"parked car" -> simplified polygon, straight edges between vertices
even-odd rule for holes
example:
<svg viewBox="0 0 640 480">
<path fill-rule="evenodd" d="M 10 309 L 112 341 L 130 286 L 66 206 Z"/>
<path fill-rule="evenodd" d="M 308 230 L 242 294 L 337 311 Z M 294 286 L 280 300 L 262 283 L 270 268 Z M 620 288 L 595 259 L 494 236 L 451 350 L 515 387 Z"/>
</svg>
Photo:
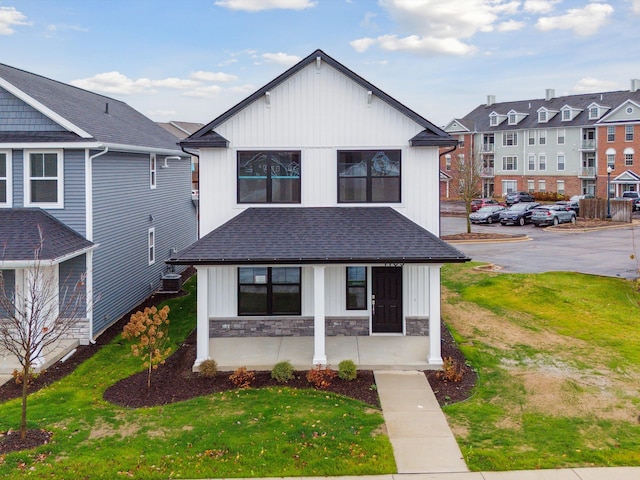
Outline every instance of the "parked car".
<svg viewBox="0 0 640 480">
<path fill-rule="evenodd" d="M 507 193 L 505 197 L 505 202 L 508 207 L 516 203 L 525 202 L 534 202 L 534 196 L 527 192 L 522 191 L 520 192 L 515 192 Z"/>
<path fill-rule="evenodd" d="M 500 218 L 500 212 L 507 210 L 504 206 L 500 205 L 489 205 L 481 208 L 477 211 L 470 214 L 469 217 L 471 223 L 484 223 L 491 224 L 494 222 L 498 222 Z"/>
<path fill-rule="evenodd" d="M 570 200 L 566 201 L 558 201 L 553 205 L 556 205 L 566 209 L 567 210 L 572 210 L 578 217 L 579 213 L 579 201 L 573 201 Z"/>
<path fill-rule="evenodd" d="M 640 192 L 632 191 L 625 191 L 627 192 L 623 192 L 621 199 L 633 202 L 633 211 L 637 211 L 640 210 Z"/>
<path fill-rule="evenodd" d="M 471 212 L 475 212 L 486 206 L 501 205 L 498 201 L 492 198 L 476 198 L 478 199 L 473 199 L 471 202 Z"/>
<path fill-rule="evenodd" d="M 540 205 L 532 210 L 531 221 L 536 227 L 547 225 L 557 225 L 561 223 L 576 223 L 576 213 L 571 209 L 569 209 L 561 205 Z"/>
<path fill-rule="evenodd" d="M 499 220 L 502 225 L 512 224 L 521 226 L 530 222 L 532 211 L 534 208 L 540 205 L 538 202 L 522 202 L 511 205 L 507 210 L 500 212 Z"/>
</svg>

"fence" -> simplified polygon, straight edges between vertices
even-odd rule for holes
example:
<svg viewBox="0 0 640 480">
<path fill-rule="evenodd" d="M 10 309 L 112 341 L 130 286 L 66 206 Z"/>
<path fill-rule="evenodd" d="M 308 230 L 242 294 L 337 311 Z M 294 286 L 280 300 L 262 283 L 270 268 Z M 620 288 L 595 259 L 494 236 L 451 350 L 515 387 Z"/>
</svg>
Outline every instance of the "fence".
<svg viewBox="0 0 640 480">
<path fill-rule="evenodd" d="M 594 198 L 592 199 L 581 199 L 579 203 L 579 209 L 580 217 L 584 218 L 601 219 L 603 220 L 607 218 L 607 199 Z M 610 199 L 609 209 L 612 221 L 623 222 L 631 222 L 632 220 L 633 202 L 625 200 L 618 200 Z"/>
</svg>

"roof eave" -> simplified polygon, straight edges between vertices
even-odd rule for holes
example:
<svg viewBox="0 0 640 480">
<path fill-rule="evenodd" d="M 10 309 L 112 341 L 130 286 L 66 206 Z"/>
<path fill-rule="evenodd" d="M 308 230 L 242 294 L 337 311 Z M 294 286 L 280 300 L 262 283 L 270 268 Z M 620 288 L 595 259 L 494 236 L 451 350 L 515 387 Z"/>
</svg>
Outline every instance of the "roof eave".
<svg viewBox="0 0 640 480">
<path fill-rule="evenodd" d="M 170 259 L 165 262 L 170 265 L 210 265 L 212 266 L 233 265 L 334 265 L 338 264 L 343 265 L 361 265 L 382 264 L 391 265 L 414 264 L 432 264 L 455 263 L 465 263 L 472 259 L 468 257 L 427 257 L 423 258 L 377 258 L 365 259 L 343 258 L 331 258 L 281 259 L 276 258 L 268 259 L 263 258 L 241 259 Z"/>
</svg>

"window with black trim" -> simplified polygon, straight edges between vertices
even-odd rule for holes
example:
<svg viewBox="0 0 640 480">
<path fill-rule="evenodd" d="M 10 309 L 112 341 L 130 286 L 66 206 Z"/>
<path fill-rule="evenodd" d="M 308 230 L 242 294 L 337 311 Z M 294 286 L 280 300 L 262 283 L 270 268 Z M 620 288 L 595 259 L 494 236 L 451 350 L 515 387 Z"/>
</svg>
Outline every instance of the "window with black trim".
<svg viewBox="0 0 640 480">
<path fill-rule="evenodd" d="M 338 151 L 338 203 L 399 203 L 401 199 L 401 150 L 359 150 L 357 151 Z"/>
<path fill-rule="evenodd" d="M 358 266 L 356 267 L 346 267 L 346 310 L 367 310 L 367 268 Z"/>
<path fill-rule="evenodd" d="M 297 267 L 239 267 L 238 272 L 238 315 L 301 315 L 301 269 Z"/>
<path fill-rule="evenodd" d="M 237 203 L 301 203 L 301 178 L 300 151 L 239 151 L 237 155 Z"/>
</svg>

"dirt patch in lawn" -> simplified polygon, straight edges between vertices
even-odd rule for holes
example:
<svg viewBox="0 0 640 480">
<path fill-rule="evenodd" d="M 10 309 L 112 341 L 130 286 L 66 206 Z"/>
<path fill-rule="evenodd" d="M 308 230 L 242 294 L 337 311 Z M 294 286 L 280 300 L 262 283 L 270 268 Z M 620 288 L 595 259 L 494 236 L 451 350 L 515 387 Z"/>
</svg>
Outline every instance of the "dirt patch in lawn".
<svg viewBox="0 0 640 480">
<path fill-rule="evenodd" d="M 610 370 L 604 363 L 610 357 L 604 350 L 580 340 L 563 336 L 544 329 L 533 330 L 516 324 L 507 318 L 499 316 L 470 302 L 465 302 L 456 297 L 454 302 L 445 301 L 457 295 L 446 291 L 442 308 L 443 318 L 464 337 L 473 338 L 490 347 L 505 352 L 505 358 L 500 365 L 511 375 L 515 382 L 523 386 L 524 392 L 515 409 L 567 417 L 582 417 L 591 415 L 597 418 L 619 421 L 637 422 L 639 411 L 633 400 L 637 397 L 640 372 Z M 535 352 L 532 358 L 510 356 L 518 348 Z M 579 350 L 582 361 L 590 362 L 588 367 L 575 367 L 574 356 Z"/>
</svg>

